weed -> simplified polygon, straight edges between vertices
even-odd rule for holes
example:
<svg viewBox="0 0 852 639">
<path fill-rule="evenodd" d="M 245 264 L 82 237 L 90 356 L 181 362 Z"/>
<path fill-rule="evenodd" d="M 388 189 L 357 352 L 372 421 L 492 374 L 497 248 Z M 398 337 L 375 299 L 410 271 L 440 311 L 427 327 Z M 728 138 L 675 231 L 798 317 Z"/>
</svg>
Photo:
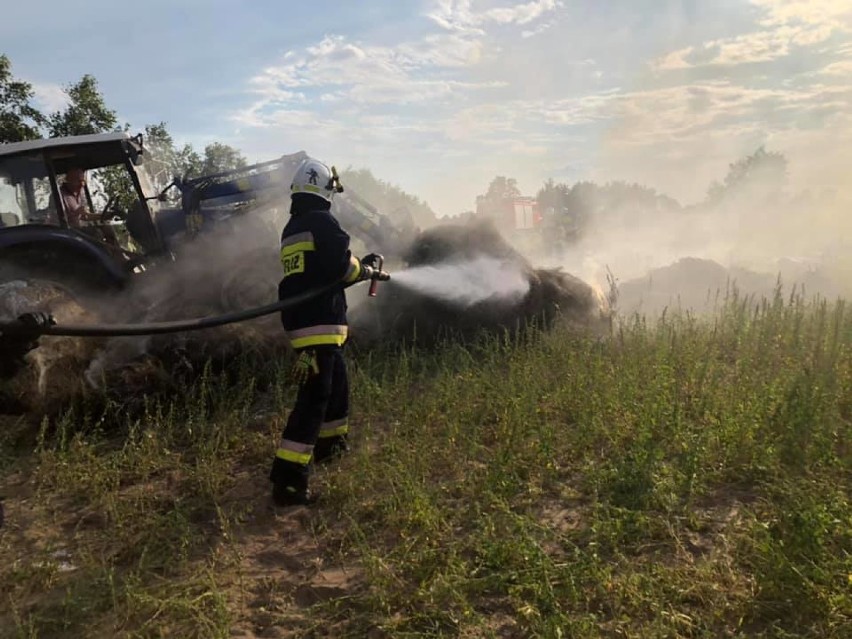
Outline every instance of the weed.
<svg viewBox="0 0 852 639">
<path fill-rule="evenodd" d="M 72 636 L 229 636 L 233 628 L 270 628 L 304 636 L 483 637 L 718 637 L 723 636 L 846 637 L 852 632 L 852 438 L 852 319 L 845 305 L 778 291 L 770 300 L 747 299 L 733 287 L 720 293 L 718 314 L 708 320 L 671 310 L 656 320 L 635 316 L 614 324 L 609 339 L 531 326 L 461 341 L 449 336 L 435 349 L 412 343 L 351 352 L 354 452 L 314 477 L 324 496 L 319 506 L 302 514 L 267 515 L 266 468 L 293 392 L 283 381 L 286 361 L 250 353 L 226 368 L 207 366 L 177 396 L 158 387 L 131 402 L 112 396 L 82 398 L 25 437 L 21 423 L 3 442 L 4 493 L 27 477 L 36 490 L 30 497 L 10 495 L 7 528 L 0 539 L 0 635 L 22 637 Z M 359 578 L 328 586 L 329 569 L 343 565 Z M 55 559 L 57 548 L 69 556 L 74 570 L 61 571 Z"/>
</svg>

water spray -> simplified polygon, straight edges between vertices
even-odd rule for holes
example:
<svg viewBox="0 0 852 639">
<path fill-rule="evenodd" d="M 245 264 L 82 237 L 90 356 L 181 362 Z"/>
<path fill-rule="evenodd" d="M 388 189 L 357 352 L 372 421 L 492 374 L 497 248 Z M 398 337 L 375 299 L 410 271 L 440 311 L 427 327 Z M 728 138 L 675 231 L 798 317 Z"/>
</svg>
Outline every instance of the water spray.
<svg viewBox="0 0 852 639">
<path fill-rule="evenodd" d="M 513 303 L 523 298 L 530 290 L 530 283 L 518 265 L 508 261 L 486 256 L 480 256 L 472 259 L 411 268 L 395 273 L 393 284 L 429 297 L 466 308 L 481 302 L 490 302 Z"/>
</svg>

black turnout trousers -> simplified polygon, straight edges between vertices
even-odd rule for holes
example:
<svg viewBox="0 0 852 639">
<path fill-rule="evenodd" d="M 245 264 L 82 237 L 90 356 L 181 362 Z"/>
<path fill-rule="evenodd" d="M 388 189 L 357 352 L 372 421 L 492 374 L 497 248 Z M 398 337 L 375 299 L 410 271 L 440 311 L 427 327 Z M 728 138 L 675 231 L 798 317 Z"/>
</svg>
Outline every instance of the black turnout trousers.
<svg viewBox="0 0 852 639">
<path fill-rule="evenodd" d="M 296 401 L 282 434 L 282 440 L 274 461 L 270 477 L 271 481 L 299 487 L 306 481 L 314 447 L 318 440 L 344 436 L 348 433 L 349 389 L 348 377 L 342 347 L 333 345 L 321 345 L 300 350 L 299 354 L 306 352 L 314 355 L 316 366 L 299 386 Z"/>
</svg>

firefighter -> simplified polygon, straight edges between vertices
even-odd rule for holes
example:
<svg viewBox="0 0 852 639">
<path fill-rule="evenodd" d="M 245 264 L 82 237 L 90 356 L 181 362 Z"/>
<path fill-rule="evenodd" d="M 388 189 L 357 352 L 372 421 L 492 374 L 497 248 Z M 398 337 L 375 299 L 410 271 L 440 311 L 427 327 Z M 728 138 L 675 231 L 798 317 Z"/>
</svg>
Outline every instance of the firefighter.
<svg viewBox="0 0 852 639">
<path fill-rule="evenodd" d="M 282 311 L 281 320 L 296 355 L 294 370 L 299 386 L 295 405 L 286 423 L 270 474 L 275 503 L 282 506 L 312 503 L 316 498 L 308 491 L 308 476 L 311 463 L 321 463 L 347 451 L 349 387 L 343 351 L 348 332 L 344 288 L 360 281 L 388 277 L 377 268 L 379 256 L 371 254 L 360 260 L 352 255 L 349 246 L 350 239 L 330 211 L 334 194 L 344 191 L 335 170 L 312 158 L 307 158 L 299 166 L 291 184 L 291 216 L 282 233 L 280 254 L 284 275 L 279 285 L 279 300 L 331 285 L 330 289 L 298 306 Z"/>
</svg>

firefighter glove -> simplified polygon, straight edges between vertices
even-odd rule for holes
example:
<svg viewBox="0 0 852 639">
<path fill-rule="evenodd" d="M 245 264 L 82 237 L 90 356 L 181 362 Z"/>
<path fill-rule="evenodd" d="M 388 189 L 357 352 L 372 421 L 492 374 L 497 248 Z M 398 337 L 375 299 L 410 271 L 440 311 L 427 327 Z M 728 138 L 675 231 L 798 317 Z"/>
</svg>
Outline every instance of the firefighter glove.
<svg viewBox="0 0 852 639">
<path fill-rule="evenodd" d="M 319 374 L 319 368 L 315 352 L 308 350 L 299 352 L 289 371 L 288 380 L 295 385 L 302 385 L 313 375 Z"/>
<path fill-rule="evenodd" d="M 361 259 L 362 266 L 367 266 L 374 269 L 378 268 L 379 263 L 383 258 L 379 255 L 374 253 L 370 253 Z"/>
</svg>

